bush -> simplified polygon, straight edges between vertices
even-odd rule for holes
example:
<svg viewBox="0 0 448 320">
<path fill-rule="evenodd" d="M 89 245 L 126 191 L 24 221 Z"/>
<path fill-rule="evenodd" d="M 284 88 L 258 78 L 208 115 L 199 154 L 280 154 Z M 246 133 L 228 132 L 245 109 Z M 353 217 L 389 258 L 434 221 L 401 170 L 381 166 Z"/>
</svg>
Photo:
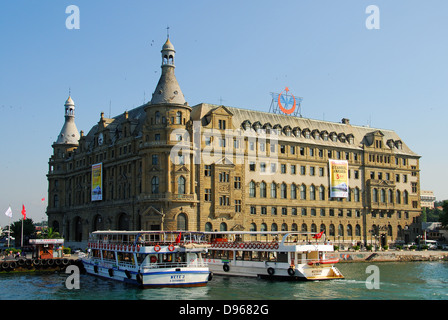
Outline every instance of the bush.
<svg viewBox="0 0 448 320">
<path fill-rule="evenodd" d="M 371 251 L 373 247 L 370 243 L 369 245 L 366 245 L 366 249 L 370 251 L 370 249 Z"/>
<path fill-rule="evenodd" d="M 382 250 L 388 250 L 389 248 L 389 246 L 388 245 L 384 245 L 382 248 L 384 249 Z"/>
<path fill-rule="evenodd" d="M 396 245 L 396 249 L 398 250 L 402 250 L 403 248 L 404 247 L 400 245 Z"/>
<path fill-rule="evenodd" d="M 68 247 L 64 247 L 63 249 L 63 253 L 66 254 L 71 254 L 71 248 Z"/>
<path fill-rule="evenodd" d="M 335 245 L 334 246 L 334 251 L 338 251 L 339 250 L 339 246 Z"/>
<path fill-rule="evenodd" d="M 356 250 L 360 250 L 360 246 L 356 245 L 354 246 L 353 247 L 353 248 L 356 252 Z"/>
</svg>

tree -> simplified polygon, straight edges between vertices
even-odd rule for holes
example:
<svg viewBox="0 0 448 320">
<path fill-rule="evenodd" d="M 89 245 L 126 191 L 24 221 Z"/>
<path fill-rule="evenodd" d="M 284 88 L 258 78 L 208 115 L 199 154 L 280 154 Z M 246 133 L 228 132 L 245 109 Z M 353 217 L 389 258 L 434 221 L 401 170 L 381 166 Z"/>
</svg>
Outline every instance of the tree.
<svg viewBox="0 0 448 320">
<path fill-rule="evenodd" d="M 448 200 L 445 200 L 442 205 L 443 209 L 443 210 L 439 217 L 439 221 L 441 222 L 443 227 L 447 227 L 448 225 Z"/>
<path fill-rule="evenodd" d="M 27 243 L 30 236 L 34 234 L 35 232 L 35 227 L 32 219 L 28 218 L 24 220 L 23 221 L 23 244 Z M 20 221 L 13 222 L 11 225 L 11 231 L 15 238 L 15 240 L 16 246 L 20 246 L 21 242 L 22 228 L 22 220 L 18 220 Z"/>
<path fill-rule="evenodd" d="M 53 230 L 53 228 L 49 227 L 46 231 L 42 233 L 41 238 L 46 239 L 53 239 L 62 238 L 59 232 Z"/>
</svg>

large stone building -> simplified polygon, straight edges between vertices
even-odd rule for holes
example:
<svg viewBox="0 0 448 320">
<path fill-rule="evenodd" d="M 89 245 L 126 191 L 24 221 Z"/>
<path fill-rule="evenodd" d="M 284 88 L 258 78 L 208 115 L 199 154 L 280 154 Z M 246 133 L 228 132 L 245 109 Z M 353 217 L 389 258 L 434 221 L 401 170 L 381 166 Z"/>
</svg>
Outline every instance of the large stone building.
<svg viewBox="0 0 448 320">
<path fill-rule="evenodd" d="M 48 215 L 49 225 L 63 234 L 69 244 L 83 246 L 91 231 L 105 229 L 138 230 L 182 229 L 199 230 L 292 230 L 314 232 L 325 230 L 326 238 L 340 244 L 359 243 L 389 244 L 398 241 L 412 241 L 420 231 L 417 222 L 420 212 L 420 184 L 419 155 L 412 152 L 394 131 L 352 125 L 347 118 L 338 123 L 202 103 L 191 108 L 187 103 L 174 74 L 175 49 L 168 38 L 162 49 L 162 73 L 150 102 L 113 118 L 106 118 L 102 112 L 98 122 L 86 135 L 77 131 L 74 120 L 75 105 L 70 96 L 65 104 L 65 123 L 57 140 L 53 145 L 54 152 L 49 161 Z M 342 159 L 348 162 L 348 198 L 330 198 L 329 159 Z"/>
</svg>

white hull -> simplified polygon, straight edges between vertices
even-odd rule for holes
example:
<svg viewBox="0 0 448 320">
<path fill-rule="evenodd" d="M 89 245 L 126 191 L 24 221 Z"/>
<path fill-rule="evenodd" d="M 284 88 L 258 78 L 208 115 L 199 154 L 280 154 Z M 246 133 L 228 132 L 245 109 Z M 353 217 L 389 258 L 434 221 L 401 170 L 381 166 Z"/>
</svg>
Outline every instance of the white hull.
<svg viewBox="0 0 448 320">
<path fill-rule="evenodd" d="M 209 269 L 216 275 L 242 276 L 245 277 L 272 278 L 288 280 L 322 280 L 343 278 L 338 269 L 331 265 L 315 267 L 308 266 L 307 264 L 298 264 L 294 269 L 290 269 L 290 265 L 286 263 L 273 263 L 255 262 L 237 261 L 237 263 L 229 262 L 222 262 L 218 260 L 211 259 L 208 263 Z"/>
<path fill-rule="evenodd" d="M 120 281 L 137 285 L 143 287 L 184 287 L 205 286 L 209 280 L 210 272 L 208 267 L 191 267 L 169 268 L 161 268 L 147 269 L 143 272 L 139 272 L 130 268 L 126 269 L 113 267 L 105 265 L 92 264 L 91 261 L 83 260 L 84 266 L 88 274 L 104 278 Z"/>
</svg>

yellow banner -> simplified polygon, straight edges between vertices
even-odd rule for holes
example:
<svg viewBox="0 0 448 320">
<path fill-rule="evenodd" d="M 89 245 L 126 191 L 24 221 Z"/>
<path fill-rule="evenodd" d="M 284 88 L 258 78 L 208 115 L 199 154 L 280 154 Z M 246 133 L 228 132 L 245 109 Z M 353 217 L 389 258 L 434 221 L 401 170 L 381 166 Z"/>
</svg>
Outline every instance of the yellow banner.
<svg viewBox="0 0 448 320">
<path fill-rule="evenodd" d="M 348 198 L 348 161 L 344 160 L 333 160 L 329 159 L 330 183 L 330 197 L 343 198 Z"/>
<path fill-rule="evenodd" d="M 91 201 L 97 201 L 102 200 L 102 163 L 98 163 L 100 164 L 96 164 L 92 165 L 92 177 L 91 182 L 92 180 L 91 197 Z"/>
</svg>

